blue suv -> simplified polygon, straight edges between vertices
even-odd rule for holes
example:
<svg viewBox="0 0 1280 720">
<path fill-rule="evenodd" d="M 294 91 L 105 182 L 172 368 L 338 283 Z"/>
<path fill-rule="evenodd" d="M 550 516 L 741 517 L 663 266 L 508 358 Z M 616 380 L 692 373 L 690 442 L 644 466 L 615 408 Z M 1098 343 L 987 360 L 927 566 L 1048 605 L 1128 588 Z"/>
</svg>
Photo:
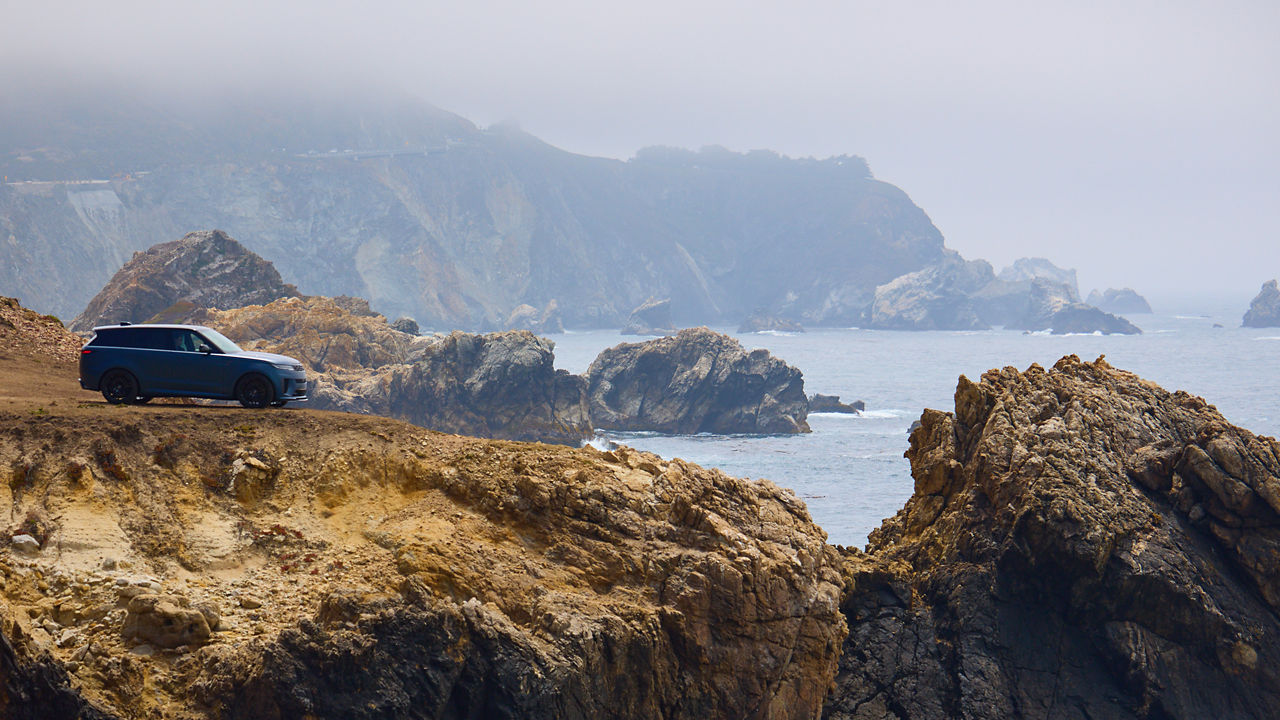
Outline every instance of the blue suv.
<svg viewBox="0 0 1280 720">
<path fill-rule="evenodd" d="M 193 397 L 239 401 L 244 407 L 284 406 L 287 402 L 307 400 L 307 383 L 305 369 L 298 360 L 282 355 L 244 350 L 215 330 L 201 326 L 156 324 L 134 325 L 123 323 L 119 325 L 95 327 L 92 339 L 80 349 L 80 386 L 87 390 L 100 390 L 109 403 L 144 403 L 155 397 Z"/>
</svg>

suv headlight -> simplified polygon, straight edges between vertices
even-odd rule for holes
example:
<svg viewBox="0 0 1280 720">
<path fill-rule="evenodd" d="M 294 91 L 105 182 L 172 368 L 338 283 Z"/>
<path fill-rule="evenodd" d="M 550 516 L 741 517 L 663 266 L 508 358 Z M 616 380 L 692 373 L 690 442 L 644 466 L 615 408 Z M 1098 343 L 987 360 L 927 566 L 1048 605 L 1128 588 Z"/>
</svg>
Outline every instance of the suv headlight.
<svg viewBox="0 0 1280 720">
<path fill-rule="evenodd" d="M 272 363 L 273 367 L 278 369 L 287 371 L 291 371 L 295 369 L 294 365 L 290 363 Z"/>
</svg>

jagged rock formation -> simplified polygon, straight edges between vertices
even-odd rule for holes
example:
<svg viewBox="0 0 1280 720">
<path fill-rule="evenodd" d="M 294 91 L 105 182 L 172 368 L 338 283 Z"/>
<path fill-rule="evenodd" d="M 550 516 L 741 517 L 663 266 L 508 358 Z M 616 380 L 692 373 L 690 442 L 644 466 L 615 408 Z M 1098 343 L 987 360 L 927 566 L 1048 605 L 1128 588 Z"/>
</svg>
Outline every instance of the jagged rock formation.
<svg viewBox="0 0 1280 720">
<path fill-rule="evenodd" d="M 1280 697 L 1280 443 L 1232 426 L 1199 397 L 1169 392 L 1100 360 L 1088 364 L 1071 355 L 1050 369 L 989 371 L 978 385 L 960 378 L 953 413 L 925 410 L 908 452 L 916 491 L 903 510 L 872 534 L 867 554 L 847 549 L 844 612 L 851 625 L 836 686 L 824 712 L 827 718 L 1270 718 Z"/>
<path fill-rule="evenodd" d="M 115 274 L 70 326 L 74 331 L 86 331 L 97 325 L 143 321 L 181 301 L 208 308 L 227 308 L 266 303 L 279 298 L 299 295 L 296 288 L 283 282 L 273 265 L 249 250 L 220 230 L 189 233 L 179 240 L 160 244 L 137 254 Z"/>
<path fill-rule="evenodd" d="M 951 251 L 943 261 L 919 271 L 907 274 L 877 288 L 867 316 L 866 326 L 881 329 L 936 330 L 941 329 L 963 330 L 988 328 L 989 324 L 980 317 L 972 299 L 973 295 L 993 282 L 994 275 L 990 264 L 982 260 L 966 261 L 957 254 Z"/>
<path fill-rule="evenodd" d="M 540 335 L 564 333 L 564 328 L 561 318 L 557 301 L 553 298 L 540 313 L 534 306 L 526 304 L 518 305 L 508 317 L 506 323 L 506 330 L 526 330 Z"/>
<path fill-rule="evenodd" d="M 1048 281 L 1068 303 L 1080 303 L 1075 269 L 1061 269 L 1045 258 L 1022 258 L 1002 270 L 989 284 L 975 292 L 971 298 L 977 313 L 987 324 L 1008 327 L 1021 325 L 1033 311 L 1032 284 L 1036 281 Z"/>
<path fill-rule="evenodd" d="M 809 397 L 809 413 L 817 413 L 821 412 L 851 414 L 860 414 L 865 408 L 865 402 L 860 400 L 849 403 L 840 402 L 840 396 L 819 394 L 815 394 Z"/>
<path fill-rule="evenodd" d="M 1249 309 L 1244 316 L 1242 322 L 1242 327 L 1280 327 L 1280 291 L 1277 287 L 1277 281 L 1273 279 L 1264 283 L 1259 293 L 1252 301 Z"/>
<path fill-rule="evenodd" d="M 1153 311 L 1146 299 L 1130 288 L 1117 289 L 1109 288 L 1103 292 L 1096 290 L 1091 291 L 1086 302 L 1106 312 L 1116 314 L 1149 314 Z"/>
<path fill-rule="evenodd" d="M 621 333 L 625 335 L 669 335 L 674 334 L 678 331 L 672 320 L 670 299 L 665 298 L 661 299 L 650 298 L 640 305 L 633 309 Z"/>
<path fill-rule="evenodd" d="M 391 420 L 305 410 L 263 413 L 194 406 L 128 407 L 108 414 L 75 402 L 74 370 L 26 360 L 21 372 L 54 372 L 62 394 L 31 393 L 0 409 L 0 467 L 22 469 L 22 482 L 0 482 L 0 504 L 20 514 L 36 509 L 58 519 L 49 549 L 30 559 L 0 553 L 0 710 L 16 718 L 387 718 L 743 718 L 777 720 L 814 718 L 834 674 L 845 623 L 839 612 L 839 558 L 791 491 L 624 449 L 608 452 L 445 436 Z M 120 603 L 157 594 L 186 596 L 192 607 L 220 606 L 222 615 L 207 642 L 151 652 L 121 634 L 129 614 Z M 250 456 L 275 471 L 252 495 L 236 494 L 236 460 Z M 20 370 L 4 360 L 6 378 Z"/>
<path fill-rule="evenodd" d="M 575 445 L 593 434 L 584 378 L 554 368 L 554 343 L 523 330 L 475 335 L 456 331 L 448 336 L 433 339 L 411 363 L 387 365 L 364 371 L 334 371 L 319 384 L 311 404 L 315 407 L 373 414 L 405 420 L 426 428 L 481 437 Z"/>
<path fill-rule="evenodd" d="M 704 433 L 793 433 L 810 431 L 806 419 L 808 405 L 801 372 L 761 349 L 748 353 L 737 340 L 702 327 L 679 331 L 678 335 L 639 343 L 625 343 L 603 351 L 589 367 L 586 376 L 592 423 L 598 428 L 687 434 Z"/>
<path fill-rule="evenodd" d="M 1141 330 L 1127 320 L 1081 302 L 1073 301 L 1074 291 L 1067 285 L 1043 278 L 1032 280 L 1027 315 L 1009 327 L 1031 331 L 1048 330 L 1055 334 L 1100 332 L 1104 334 L 1141 334 Z"/>
<path fill-rule="evenodd" d="M 738 321 L 757 306 L 788 307 L 787 316 L 811 324 L 854 325 L 876 286 L 939 260 L 944 240 L 928 218 L 900 189 L 874 179 L 861 157 L 789 158 L 763 151 L 644 149 L 628 162 L 565 153 L 511 127 L 478 128 L 464 119 L 408 98 L 366 93 L 304 97 L 301 92 L 212 97 L 196 108 L 169 97 L 152 104 L 98 83 L 91 98 L 30 97 L 8 92 L 0 106 L 0 174 L 33 184 L 0 185 L 0 240 L 8 240 L 0 270 L 0 294 L 21 296 L 32 307 L 71 318 L 133 253 L 196 228 L 223 228 L 275 264 L 284 277 L 309 294 L 361 296 L 390 318 L 408 316 L 434 330 L 499 328 L 513 308 L 523 303 L 539 308 L 555 297 L 569 327 L 620 327 L 631 309 L 651 296 L 670 297 L 677 325 Z M 101 179 L 94 185 L 58 183 Z"/>
<path fill-rule="evenodd" d="M 1068 286 L 1075 302 L 1079 302 L 1079 290 L 1076 270 L 1060 268 L 1046 258 L 1021 258 L 1015 261 L 1012 265 L 1001 270 L 997 278 L 1003 282 L 1013 284 L 1028 284 L 1035 279 L 1040 278 L 1051 280 L 1059 284 L 1064 284 Z"/>
<path fill-rule="evenodd" d="M 212 326 L 246 348 L 292 355 L 313 371 L 310 407 L 380 415 L 405 420 L 431 429 L 483 437 L 575 444 L 592 434 L 583 378 L 554 369 L 554 342 L 520 331 L 475 335 L 457 332 L 445 337 L 423 337 L 394 330 L 380 314 L 354 314 L 347 308 L 363 309 L 350 298 L 340 303 L 326 297 L 287 298 L 269 304 L 222 311 L 199 311 L 181 320 Z"/>
<path fill-rule="evenodd" d="M 800 333 L 804 332 L 803 326 L 798 322 L 786 319 L 762 310 L 757 310 L 745 319 L 738 328 L 737 332 L 742 333 L 775 332 L 787 332 Z"/>
</svg>

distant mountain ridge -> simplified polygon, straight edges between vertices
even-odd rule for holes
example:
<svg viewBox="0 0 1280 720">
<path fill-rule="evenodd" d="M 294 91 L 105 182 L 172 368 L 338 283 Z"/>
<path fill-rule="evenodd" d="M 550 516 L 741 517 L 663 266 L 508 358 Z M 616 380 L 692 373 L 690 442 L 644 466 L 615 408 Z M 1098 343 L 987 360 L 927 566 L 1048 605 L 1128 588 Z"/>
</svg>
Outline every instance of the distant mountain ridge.
<svg viewBox="0 0 1280 720">
<path fill-rule="evenodd" d="M 43 311 L 73 318 L 133 253 L 204 227 L 222 229 L 274 264 L 303 293 L 368 297 L 375 309 L 391 317 L 410 316 L 427 329 L 496 329 L 520 304 L 543 308 L 554 299 L 567 327 L 621 326 L 632 309 L 650 297 L 668 297 L 676 323 L 738 322 L 760 306 L 811 325 L 855 324 L 881 284 L 942 259 L 942 235 L 900 189 L 874 179 L 862 158 L 794 159 L 763 151 L 645 149 L 628 162 L 565 153 L 511 127 L 481 130 L 462 118 L 420 103 L 381 99 L 341 102 L 241 99 L 198 109 L 163 107 L 105 93 L 78 101 L 16 100 L 0 111 L 0 166 L 8 179 L 0 189 L 0 239 L 12 261 L 0 266 L 0 289 Z"/>
</svg>

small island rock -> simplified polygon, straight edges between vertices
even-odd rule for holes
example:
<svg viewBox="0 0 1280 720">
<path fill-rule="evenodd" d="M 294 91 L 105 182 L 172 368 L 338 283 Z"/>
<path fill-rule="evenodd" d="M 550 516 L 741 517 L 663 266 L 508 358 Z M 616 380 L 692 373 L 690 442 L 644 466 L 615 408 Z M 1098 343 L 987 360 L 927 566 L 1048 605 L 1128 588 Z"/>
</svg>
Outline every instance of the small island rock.
<svg viewBox="0 0 1280 720">
<path fill-rule="evenodd" d="M 670 305 L 670 299 L 651 299 L 647 301 L 633 310 L 621 333 L 625 335 L 669 335 L 676 334 L 677 330 L 672 319 Z"/>
<path fill-rule="evenodd" d="M 1153 311 L 1146 299 L 1130 288 L 1117 289 L 1109 287 L 1106 291 L 1100 292 L 1095 289 L 1088 296 L 1087 303 L 1109 313 L 1120 314 L 1149 314 Z"/>
<path fill-rule="evenodd" d="M 1280 327 L 1280 291 L 1277 287 L 1277 281 L 1273 279 L 1263 285 L 1260 292 L 1252 301 L 1249 309 L 1244 316 L 1242 323 L 1242 327 Z"/>
<path fill-rule="evenodd" d="M 808 408 L 801 372 L 762 349 L 747 352 L 736 339 L 701 327 L 679 331 L 678 335 L 639 343 L 624 343 L 601 352 L 586 373 L 592 423 L 602 429 L 690 434 L 703 433 L 800 433 L 810 431 L 806 419 Z"/>
</svg>

